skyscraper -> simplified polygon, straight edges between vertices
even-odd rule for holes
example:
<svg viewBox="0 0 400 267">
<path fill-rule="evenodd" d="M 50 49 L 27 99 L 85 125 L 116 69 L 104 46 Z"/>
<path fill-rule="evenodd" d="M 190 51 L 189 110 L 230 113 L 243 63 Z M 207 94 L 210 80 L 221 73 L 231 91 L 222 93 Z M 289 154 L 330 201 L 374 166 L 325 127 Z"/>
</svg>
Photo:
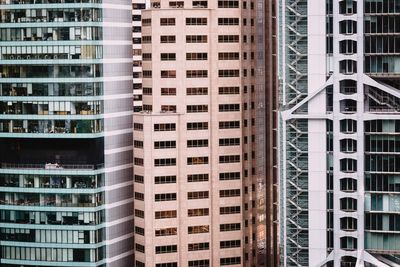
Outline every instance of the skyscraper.
<svg viewBox="0 0 400 267">
<path fill-rule="evenodd" d="M 209 1 L 151 1 L 150 9 L 142 12 L 142 32 L 143 112 L 134 114 L 135 262 L 136 266 L 172 267 L 177 266 L 277 266 L 277 249 L 276 200 L 276 163 L 274 150 L 276 137 L 272 128 L 277 126 L 273 111 L 276 107 L 275 24 L 275 1 L 243 1 L 231 0 Z"/>
<path fill-rule="evenodd" d="M 281 180 L 281 222 L 282 266 L 398 266 L 400 259 L 400 228 L 399 187 L 400 163 L 399 152 L 400 112 L 399 23 L 400 1 L 362 0 L 325 1 L 315 0 L 283 0 L 280 4 L 280 70 L 282 81 L 282 102 L 283 106 L 281 136 L 282 157 Z"/>
<path fill-rule="evenodd" d="M 0 230 L 1 266 L 133 266 L 133 216 L 132 145 L 132 5 L 131 0 L 72 0 L 68 1 L 32 0 L 1 0 L 0 11 Z"/>
</svg>

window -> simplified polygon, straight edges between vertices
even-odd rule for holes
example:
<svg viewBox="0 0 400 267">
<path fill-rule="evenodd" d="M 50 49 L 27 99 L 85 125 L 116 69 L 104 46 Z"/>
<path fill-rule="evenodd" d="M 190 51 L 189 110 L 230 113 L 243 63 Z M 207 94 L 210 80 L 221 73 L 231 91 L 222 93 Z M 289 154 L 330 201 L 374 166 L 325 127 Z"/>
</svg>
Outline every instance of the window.
<svg viewBox="0 0 400 267">
<path fill-rule="evenodd" d="M 152 71 L 150 70 L 143 70 L 142 75 L 143 73 L 143 78 L 152 78 Z"/>
<path fill-rule="evenodd" d="M 176 36 L 170 35 L 165 36 L 164 34 L 164 36 L 160 36 L 160 43 L 175 43 L 176 41 Z"/>
<path fill-rule="evenodd" d="M 241 245 L 241 241 L 239 240 L 228 240 L 226 241 L 220 241 L 220 248 L 222 249 L 233 248 L 240 247 Z"/>
<path fill-rule="evenodd" d="M 340 201 L 340 209 L 346 212 L 353 212 L 357 210 L 357 199 L 346 197 L 348 198 L 341 198 Z"/>
<path fill-rule="evenodd" d="M 161 88 L 161 95 L 163 96 L 172 95 L 176 95 L 176 88 Z"/>
<path fill-rule="evenodd" d="M 142 56 L 142 60 L 145 61 L 151 61 L 152 59 L 152 54 L 150 53 L 143 53 Z"/>
<path fill-rule="evenodd" d="M 145 247 L 143 245 L 136 243 L 135 244 L 135 250 L 142 253 L 145 253 Z"/>
<path fill-rule="evenodd" d="M 207 208 L 200 208 L 198 209 L 188 209 L 188 217 L 193 217 L 204 216 L 208 216 L 209 214 L 209 209 Z"/>
<path fill-rule="evenodd" d="M 235 70 L 229 69 L 227 70 L 219 70 L 219 77 L 223 78 L 224 77 L 239 77 L 240 73 L 239 70 Z"/>
<path fill-rule="evenodd" d="M 184 1 L 173 1 L 169 2 L 169 7 L 172 8 L 184 8 Z"/>
<path fill-rule="evenodd" d="M 165 149 L 176 148 L 176 141 L 155 141 L 154 144 L 154 148 L 157 149 Z"/>
<path fill-rule="evenodd" d="M 145 264 L 144 263 L 137 260 L 135 261 L 136 263 L 136 267 L 145 267 Z"/>
<path fill-rule="evenodd" d="M 341 218 L 340 219 L 340 229 L 344 231 L 353 231 L 357 230 L 357 220 L 356 218 L 348 217 L 343 217 Z M 368 226 L 368 218 L 366 218 L 366 223 Z"/>
<path fill-rule="evenodd" d="M 168 210 L 166 211 L 156 211 L 155 214 L 155 219 L 160 219 L 175 218 L 177 217 L 177 213 L 176 210 Z"/>
<path fill-rule="evenodd" d="M 218 38 L 218 42 L 221 43 L 238 43 L 239 41 L 239 35 L 219 35 Z"/>
<path fill-rule="evenodd" d="M 163 193 L 161 194 L 155 194 L 155 202 L 174 201 L 178 198 L 177 197 L 176 193 Z"/>
<path fill-rule="evenodd" d="M 134 141 L 134 147 L 137 148 L 143 148 L 143 141 L 135 140 Z"/>
<path fill-rule="evenodd" d="M 220 173 L 219 175 L 219 179 L 222 180 L 236 180 L 240 179 L 240 172 L 229 172 L 225 173 Z"/>
<path fill-rule="evenodd" d="M 176 129 L 176 124 L 174 123 L 162 123 L 160 124 L 154 124 L 154 131 L 175 131 Z"/>
<path fill-rule="evenodd" d="M 344 34 L 349 35 L 357 33 L 357 22 L 352 20 L 344 20 L 339 22 L 339 32 L 340 34 Z"/>
<path fill-rule="evenodd" d="M 206 53 L 186 53 L 186 60 L 207 60 L 208 58 L 208 54 Z"/>
<path fill-rule="evenodd" d="M 225 112 L 240 111 L 240 104 L 220 104 L 219 107 L 219 112 Z"/>
<path fill-rule="evenodd" d="M 210 261 L 207 259 L 204 259 L 200 260 L 188 261 L 188 266 L 191 267 L 210 267 Z"/>
<path fill-rule="evenodd" d="M 186 78 L 207 78 L 208 76 L 208 71 L 206 70 L 187 70 L 186 73 Z"/>
<path fill-rule="evenodd" d="M 150 44 L 152 40 L 152 36 L 142 36 L 142 43 L 145 44 Z"/>
<path fill-rule="evenodd" d="M 347 173 L 357 172 L 357 160 L 353 159 L 345 158 L 340 160 L 340 171 Z"/>
<path fill-rule="evenodd" d="M 160 25 L 163 26 L 171 26 L 175 25 L 175 18 L 160 18 Z"/>
<path fill-rule="evenodd" d="M 353 133 L 357 131 L 357 121 L 349 119 L 345 119 L 340 121 L 340 131 L 344 133 Z"/>
<path fill-rule="evenodd" d="M 204 182 L 209 180 L 209 174 L 189 174 L 187 177 L 187 181 L 190 182 Z"/>
<path fill-rule="evenodd" d="M 208 233 L 209 231 L 209 225 L 200 225 L 196 226 L 189 226 L 188 229 L 188 234 L 193 234 Z"/>
<path fill-rule="evenodd" d="M 134 198 L 137 200 L 144 201 L 144 194 L 139 192 L 134 192 Z"/>
<path fill-rule="evenodd" d="M 176 78 L 176 70 L 161 70 L 161 78 Z"/>
<path fill-rule="evenodd" d="M 223 155 L 225 156 L 220 156 L 219 159 L 219 163 L 223 164 L 226 163 L 236 163 L 240 162 L 240 155 Z"/>
<path fill-rule="evenodd" d="M 230 206 L 226 207 L 220 207 L 220 215 L 237 214 L 238 214 L 242 211 L 241 210 L 240 206 Z"/>
<path fill-rule="evenodd" d="M 187 123 L 187 130 L 207 130 L 208 128 L 208 122 L 191 122 Z"/>
<path fill-rule="evenodd" d="M 135 209 L 135 217 L 142 218 L 144 218 L 144 211 L 137 209 Z"/>
<path fill-rule="evenodd" d="M 239 18 L 218 18 L 218 25 L 239 25 Z"/>
<path fill-rule="evenodd" d="M 156 167 L 161 166 L 176 166 L 176 158 L 165 158 L 161 159 L 156 159 L 154 160 L 154 164 Z"/>
<path fill-rule="evenodd" d="M 186 38 L 186 43 L 207 43 L 207 35 L 187 35 Z"/>
<path fill-rule="evenodd" d="M 142 20 L 142 26 L 151 26 L 151 18 L 145 18 L 143 19 Z"/>
<path fill-rule="evenodd" d="M 208 199 L 209 197 L 209 192 L 207 191 L 197 191 L 193 192 L 189 192 L 187 193 L 187 197 L 189 200 L 196 199 Z"/>
<path fill-rule="evenodd" d="M 191 148 L 192 147 L 208 147 L 208 139 L 201 139 L 199 140 L 187 140 L 187 147 Z"/>
<path fill-rule="evenodd" d="M 156 229 L 155 231 L 155 235 L 156 237 L 161 236 L 168 236 L 177 235 L 177 228 L 175 227 L 171 227 L 173 228 L 166 228 Z"/>
<path fill-rule="evenodd" d="M 208 164 L 208 157 L 188 157 L 187 160 L 187 165 L 195 165 Z"/>
<path fill-rule="evenodd" d="M 207 18 L 203 18 L 189 17 L 191 18 L 186 18 L 186 25 L 207 25 Z"/>
<path fill-rule="evenodd" d="M 135 182 L 140 183 L 144 183 L 144 177 L 140 175 L 136 175 L 135 173 L 134 180 Z"/>
<path fill-rule="evenodd" d="M 143 90 L 143 95 L 152 95 L 152 88 L 144 87 Z"/>
<path fill-rule="evenodd" d="M 352 139 L 346 138 L 341 140 L 340 141 L 340 151 L 344 153 L 353 153 L 357 151 L 357 141 Z"/>
<path fill-rule="evenodd" d="M 143 131 L 143 124 L 139 123 L 134 123 L 133 127 L 134 125 L 134 130 L 139 131 Z"/>
<path fill-rule="evenodd" d="M 155 176 L 155 184 L 167 184 L 176 183 L 176 176 L 174 175 L 169 175 L 167 176 Z"/>
<path fill-rule="evenodd" d="M 209 242 L 205 242 L 203 243 L 192 243 L 188 244 L 188 251 L 194 251 L 209 250 Z"/>
<path fill-rule="evenodd" d="M 208 112 L 208 106 L 206 105 L 188 105 L 186 109 L 187 109 L 187 113 L 195 113 Z"/>
<path fill-rule="evenodd" d="M 156 267 L 178 267 L 178 263 L 176 262 L 170 262 L 168 263 L 162 263 L 156 264 Z"/>
<path fill-rule="evenodd" d="M 144 160 L 141 158 L 139 158 L 135 157 L 134 160 L 134 165 L 139 166 L 143 166 L 144 164 Z"/>
<path fill-rule="evenodd" d="M 220 266 L 232 265 L 241 264 L 241 257 L 229 257 L 227 258 L 221 258 L 220 261 Z"/>
<path fill-rule="evenodd" d="M 220 224 L 220 230 L 221 232 L 232 231 L 239 231 L 241 228 L 240 223 L 230 223 L 226 224 Z"/>
<path fill-rule="evenodd" d="M 223 138 L 219 139 L 219 146 L 236 146 L 240 145 L 240 138 Z"/>
<path fill-rule="evenodd" d="M 240 196 L 240 189 L 229 189 L 225 190 L 220 190 L 220 196 L 221 198 L 228 197 L 235 197 Z"/>
<path fill-rule="evenodd" d="M 208 95 L 208 88 L 206 87 L 192 87 L 190 88 L 186 88 L 186 94 L 189 95 Z"/>
<path fill-rule="evenodd" d="M 239 94 L 240 92 L 240 88 L 235 86 L 230 86 L 228 87 L 219 87 L 219 93 L 220 95 L 231 94 Z"/>
<path fill-rule="evenodd" d="M 176 54 L 174 53 L 161 53 L 160 56 L 160 60 L 163 61 L 175 61 L 176 59 Z"/>
<path fill-rule="evenodd" d="M 240 128 L 240 121 L 220 121 L 219 124 L 219 129 L 233 129 Z"/>
<path fill-rule="evenodd" d="M 135 233 L 140 235 L 144 236 L 144 228 L 143 228 L 136 226 L 135 227 Z"/>
<path fill-rule="evenodd" d="M 239 53 L 237 52 L 222 52 L 218 54 L 218 59 L 221 60 L 239 60 Z"/>
<path fill-rule="evenodd" d="M 218 0 L 218 8 L 238 8 L 239 6 L 239 1 L 235 0 Z"/>
<path fill-rule="evenodd" d="M 158 254 L 173 253 L 177 252 L 177 245 L 168 245 L 164 246 L 156 246 L 155 249 L 155 253 Z"/>
</svg>

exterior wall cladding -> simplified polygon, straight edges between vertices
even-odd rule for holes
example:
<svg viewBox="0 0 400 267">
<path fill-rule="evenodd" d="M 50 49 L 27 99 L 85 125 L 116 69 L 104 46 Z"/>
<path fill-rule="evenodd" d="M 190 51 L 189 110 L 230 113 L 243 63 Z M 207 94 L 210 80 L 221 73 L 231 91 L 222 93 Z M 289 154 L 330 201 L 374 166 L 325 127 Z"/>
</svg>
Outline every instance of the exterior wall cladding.
<svg viewBox="0 0 400 267">
<path fill-rule="evenodd" d="M 5 267 L 18 266 L 133 266 L 133 233 L 132 104 L 132 0 L 0 0 L 0 195 L 0 230 L 1 254 L 0 265 Z"/>
<path fill-rule="evenodd" d="M 338 266 L 342 267 L 365 266 L 398 266 L 400 261 L 400 81 L 400 1 L 360 0 L 356 1 L 282 0 L 280 6 L 280 26 L 281 38 L 280 75 L 282 80 L 281 145 L 282 149 L 281 188 L 281 266 Z"/>
<path fill-rule="evenodd" d="M 276 112 L 277 97 L 276 62 L 275 1 L 241 1 L 237 0 L 201 1 L 184 0 L 180 1 L 153 0 L 149 9 L 142 11 L 142 59 L 143 111 L 134 113 L 135 266 L 173 267 L 182 266 L 198 267 L 221 266 L 279 266 L 277 243 L 277 199 L 276 138 Z"/>
</svg>

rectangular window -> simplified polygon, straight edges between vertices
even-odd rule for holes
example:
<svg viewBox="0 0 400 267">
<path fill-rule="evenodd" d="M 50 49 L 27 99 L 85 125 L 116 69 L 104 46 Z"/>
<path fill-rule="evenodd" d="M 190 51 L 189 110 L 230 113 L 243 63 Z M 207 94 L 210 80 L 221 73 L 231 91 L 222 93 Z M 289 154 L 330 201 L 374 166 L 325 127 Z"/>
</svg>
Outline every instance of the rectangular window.
<svg viewBox="0 0 400 267">
<path fill-rule="evenodd" d="M 208 54 L 206 53 L 186 53 L 186 60 L 207 60 L 208 58 Z"/>
<path fill-rule="evenodd" d="M 167 263 L 162 263 L 156 264 L 156 267 L 178 267 L 178 263 L 176 262 L 169 262 Z"/>
<path fill-rule="evenodd" d="M 145 44 L 150 44 L 152 40 L 152 36 L 142 36 L 142 43 Z"/>
<path fill-rule="evenodd" d="M 187 165 L 195 165 L 208 164 L 208 157 L 188 157 L 187 160 Z"/>
<path fill-rule="evenodd" d="M 189 226 L 188 229 L 188 234 L 196 234 L 205 233 L 209 233 L 209 225 L 200 225 L 196 226 Z"/>
<path fill-rule="evenodd" d="M 220 78 L 229 77 L 238 77 L 240 76 L 240 72 L 241 71 L 232 69 L 229 69 L 225 70 L 219 70 L 219 76 Z"/>
<path fill-rule="evenodd" d="M 176 70 L 161 70 L 161 78 L 176 78 Z"/>
<path fill-rule="evenodd" d="M 236 163 L 240 162 L 240 155 L 224 155 L 219 157 L 219 163 L 223 164 L 226 163 Z"/>
<path fill-rule="evenodd" d="M 191 18 L 186 18 L 186 25 L 207 25 L 207 18 L 203 17 L 205 18 L 189 17 Z"/>
<path fill-rule="evenodd" d="M 161 95 L 163 96 L 172 95 L 176 95 L 176 88 L 161 88 Z"/>
<path fill-rule="evenodd" d="M 161 112 L 171 112 L 176 113 L 176 105 L 161 105 Z"/>
<path fill-rule="evenodd" d="M 134 160 L 134 165 L 139 166 L 143 166 L 144 165 L 144 161 L 143 158 L 139 158 L 135 157 Z"/>
<path fill-rule="evenodd" d="M 206 87 L 192 87 L 190 88 L 186 88 L 186 94 L 189 95 L 208 95 L 208 88 Z"/>
<path fill-rule="evenodd" d="M 241 210 L 240 206 L 230 206 L 226 207 L 220 207 L 220 215 L 237 214 L 238 214 L 242 211 Z"/>
<path fill-rule="evenodd" d="M 208 112 L 208 106 L 206 105 L 188 105 L 187 108 L 187 113 L 197 113 Z"/>
<path fill-rule="evenodd" d="M 239 1 L 235 0 L 218 0 L 218 8 L 238 8 L 239 6 Z"/>
<path fill-rule="evenodd" d="M 176 124 L 174 123 L 163 123 L 159 124 L 154 124 L 154 131 L 176 131 Z"/>
<path fill-rule="evenodd" d="M 241 228 L 240 223 L 230 223 L 226 224 L 220 224 L 220 230 L 221 232 L 232 231 L 239 231 Z"/>
<path fill-rule="evenodd" d="M 219 88 L 219 93 L 220 95 L 231 94 L 240 94 L 240 88 L 236 86 L 231 86 L 227 87 L 219 87 L 218 90 Z"/>
<path fill-rule="evenodd" d="M 160 36 L 160 43 L 175 43 L 176 41 L 176 36 L 172 35 L 162 35 L 164 36 Z"/>
<path fill-rule="evenodd" d="M 145 247 L 143 245 L 136 243 L 135 244 L 135 250 L 142 253 L 145 253 Z"/>
<path fill-rule="evenodd" d="M 135 173 L 134 177 L 134 181 L 137 183 L 144 183 L 144 177 L 140 175 L 136 175 Z"/>
<path fill-rule="evenodd" d="M 237 52 L 222 52 L 218 54 L 218 59 L 221 60 L 239 60 L 239 53 Z"/>
<path fill-rule="evenodd" d="M 219 179 L 222 180 L 239 180 L 240 178 L 240 172 L 228 172 L 224 173 L 220 173 L 219 175 Z"/>
<path fill-rule="evenodd" d="M 133 127 L 134 125 L 134 130 L 139 131 L 143 131 L 143 124 L 139 123 L 134 123 Z"/>
<path fill-rule="evenodd" d="M 220 241 L 220 248 L 223 249 L 232 248 L 236 248 L 241 246 L 241 241 L 239 240 L 227 240 L 225 241 Z"/>
<path fill-rule="evenodd" d="M 143 87 L 143 95 L 152 95 L 152 88 L 147 87 Z"/>
<path fill-rule="evenodd" d="M 228 258 L 221 258 L 220 261 L 220 266 L 233 265 L 241 264 L 241 257 L 230 257 Z"/>
<path fill-rule="evenodd" d="M 174 175 L 168 175 L 166 176 L 155 176 L 155 184 L 167 184 L 176 183 L 176 176 Z"/>
<path fill-rule="evenodd" d="M 187 35 L 186 38 L 186 43 L 207 43 L 207 35 Z"/>
<path fill-rule="evenodd" d="M 189 200 L 196 199 L 208 199 L 209 197 L 209 192 L 207 191 L 197 191 L 193 192 L 189 192 L 187 193 L 187 197 Z"/>
<path fill-rule="evenodd" d="M 186 73 L 186 78 L 207 78 L 208 76 L 208 71 L 206 70 L 187 70 Z"/>
<path fill-rule="evenodd" d="M 169 7 L 172 8 L 184 8 L 184 1 L 173 1 L 169 2 Z"/>
<path fill-rule="evenodd" d="M 187 140 L 187 146 L 188 148 L 195 147 L 208 147 L 208 139 L 200 139 L 198 140 Z"/>
<path fill-rule="evenodd" d="M 134 192 L 134 198 L 137 200 L 144 201 L 144 194 L 139 192 Z"/>
<path fill-rule="evenodd" d="M 155 202 L 174 201 L 177 199 L 177 194 L 175 193 L 163 193 L 161 194 L 155 194 Z"/>
<path fill-rule="evenodd" d="M 144 236 L 144 228 L 143 228 L 136 226 L 135 227 L 135 233 L 140 235 Z"/>
<path fill-rule="evenodd" d="M 226 190 L 220 190 L 220 194 L 219 194 L 221 198 L 228 197 L 236 197 L 240 196 L 240 189 L 228 189 Z"/>
<path fill-rule="evenodd" d="M 209 180 L 209 174 L 189 174 L 187 177 L 187 181 L 190 182 L 204 182 Z"/>
<path fill-rule="evenodd" d="M 164 246 L 156 246 L 155 249 L 155 253 L 158 254 L 173 253 L 177 252 L 177 245 L 168 245 Z"/>
<path fill-rule="evenodd" d="M 158 167 L 161 166 L 176 166 L 176 158 L 165 158 L 161 159 L 155 159 L 154 162 L 154 166 Z"/>
<path fill-rule="evenodd" d="M 146 19 L 142 19 L 142 26 L 151 26 L 151 18 L 144 18 Z"/>
<path fill-rule="evenodd" d="M 155 214 L 155 219 L 159 219 L 176 218 L 177 216 L 177 211 L 175 210 L 168 210 L 166 211 L 156 211 Z"/>
<path fill-rule="evenodd" d="M 154 148 L 157 149 L 165 149 L 176 148 L 176 141 L 155 141 L 154 144 Z"/>
<path fill-rule="evenodd" d="M 203 243 L 192 243 L 188 244 L 188 251 L 194 251 L 209 250 L 209 242 L 205 242 Z"/>
<path fill-rule="evenodd" d="M 238 43 L 239 41 L 239 35 L 219 35 L 218 38 L 218 42 L 221 43 Z"/>
<path fill-rule="evenodd" d="M 219 146 L 239 146 L 240 144 L 240 138 L 223 138 L 219 139 Z"/>
<path fill-rule="evenodd" d="M 220 121 L 219 124 L 219 129 L 235 129 L 240 128 L 240 121 Z"/>
<path fill-rule="evenodd" d="M 176 59 L 176 54 L 174 53 L 161 53 L 160 56 L 160 60 L 163 61 L 175 61 Z"/>
<path fill-rule="evenodd" d="M 152 71 L 150 70 L 143 70 L 142 74 L 143 76 L 143 78 L 152 78 Z"/>
<path fill-rule="evenodd" d="M 208 122 L 191 122 L 187 123 L 187 130 L 207 130 L 208 128 Z"/>
<path fill-rule="evenodd" d="M 175 18 L 160 18 L 160 25 L 163 26 L 171 26 L 175 25 Z"/>
<path fill-rule="evenodd" d="M 220 104 L 219 107 L 219 112 L 227 112 L 240 111 L 240 104 Z"/>
<path fill-rule="evenodd" d="M 195 8 L 206 8 L 208 7 L 208 3 L 207 1 L 199 0 L 201 1 L 195 0 L 197 1 L 192 1 L 192 7 Z"/>
<path fill-rule="evenodd" d="M 170 236 L 177 235 L 177 228 L 175 227 L 171 227 L 173 228 L 166 228 L 156 229 L 155 231 L 155 235 L 156 237 L 161 236 Z"/>
<path fill-rule="evenodd" d="M 137 209 L 135 209 L 135 217 L 142 218 L 144 218 L 144 211 Z"/>
<path fill-rule="evenodd" d="M 134 141 L 134 147 L 137 148 L 143 148 L 143 141 L 135 140 Z"/>
<path fill-rule="evenodd" d="M 239 18 L 218 18 L 218 25 L 239 25 Z"/>
<path fill-rule="evenodd" d="M 188 266 L 191 267 L 210 267 L 210 261 L 207 259 L 200 259 L 202 260 L 198 260 L 188 261 Z"/>
<path fill-rule="evenodd" d="M 209 209 L 207 208 L 200 208 L 198 209 L 188 209 L 188 217 L 193 217 L 204 216 L 208 216 L 209 214 Z"/>
</svg>

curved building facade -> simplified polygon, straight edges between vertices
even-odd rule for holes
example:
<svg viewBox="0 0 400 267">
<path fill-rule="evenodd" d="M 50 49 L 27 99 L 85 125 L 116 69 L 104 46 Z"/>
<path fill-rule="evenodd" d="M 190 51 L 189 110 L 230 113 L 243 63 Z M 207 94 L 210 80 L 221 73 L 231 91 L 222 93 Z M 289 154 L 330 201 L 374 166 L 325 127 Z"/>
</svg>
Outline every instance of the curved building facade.
<svg viewBox="0 0 400 267">
<path fill-rule="evenodd" d="M 1 266 L 129 266 L 133 261 L 133 248 L 132 121 L 132 13 L 130 0 L 1 0 L 0 6 L 0 218 Z"/>
</svg>

